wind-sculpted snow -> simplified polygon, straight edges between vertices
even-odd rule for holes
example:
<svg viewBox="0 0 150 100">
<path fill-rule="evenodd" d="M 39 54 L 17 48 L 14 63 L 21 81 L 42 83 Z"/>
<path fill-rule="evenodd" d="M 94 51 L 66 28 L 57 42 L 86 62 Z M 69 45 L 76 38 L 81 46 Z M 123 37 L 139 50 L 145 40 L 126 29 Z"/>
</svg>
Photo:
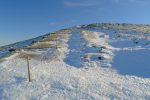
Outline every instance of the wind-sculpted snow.
<svg viewBox="0 0 150 100">
<path fill-rule="evenodd" d="M 150 35 L 147 33 L 134 32 L 129 30 L 115 30 L 109 29 L 111 30 L 105 29 L 101 29 L 95 28 L 97 29 L 92 29 L 93 31 L 100 32 L 102 31 L 109 35 L 110 33 L 109 44 L 115 48 L 113 50 L 115 51 L 114 54 L 115 55 L 113 61 L 112 65 L 120 74 L 127 75 L 132 75 L 140 77 L 149 78 L 150 78 L 150 74 L 149 74 L 148 70 L 150 70 L 150 61 L 149 63 L 150 55 L 149 56 L 150 48 L 150 39 L 149 37 Z"/>
<path fill-rule="evenodd" d="M 87 29 L 79 27 L 74 29 L 73 27 L 71 31 L 65 30 L 57 32 L 57 34 L 50 35 L 41 40 L 33 45 L 27 46 L 30 48 L 26 48 L 8 57 L 3 61 L 0 62 L 0 100 L 111 100 L 115 99 L 120 100 L 150 100 L 150 78 L 145 78 L 139 77 L 135 75 L 131 75 L 119 73 L 117 69 L 113 66 L 113 62 L 116 56 L 116 52 L 140 50 L 142 49 L 148 50 L 150 47 L 142 45 L 146 43 L 148 45 L 148 40 L 140 44 L 130 45 L 126 45 L 123 47 L 118 46 L 118 44 L 116 48 L 113 44 L 115 40 L 118 41 L 123 38 L 116 38 L 117 34 L 114 30 L 109 31 L 101 30 L 101 28 L 97 29 Z M 30 61 L 31 82 L 28 82 L 27 64 L 26 57 L 30 55 Z M 51 43 L 53 46 L 49 48 L 45 48 L 39 49 L 37 45 L 42 42 L 43 43 Z M 56 48 L 56 39 L 58 44 L 58 48 Z M 57 39 L 55 38 L 56 36 L 58 36 Z"/>
</svg>

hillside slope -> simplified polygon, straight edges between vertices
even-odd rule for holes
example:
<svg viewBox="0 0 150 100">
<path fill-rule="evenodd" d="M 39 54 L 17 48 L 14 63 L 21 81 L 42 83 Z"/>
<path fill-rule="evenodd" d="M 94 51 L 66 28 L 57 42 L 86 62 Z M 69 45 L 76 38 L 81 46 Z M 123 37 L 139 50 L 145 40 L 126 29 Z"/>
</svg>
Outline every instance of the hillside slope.
<svg viewBox="0 0 150 100">
<path fill-rule="evenodd" d="M 150 100 L 150 75 L 148 71 L 150 68 L 150 64 L 147 59 L 150 59 L 149 50 L 150 52 L 150 33 L 138 31 L 123 29 L 110 28 L 102 27 L 91 25 L 85 25 L 79 26 L 73 28 L 60 30 L 56 32 L 45 35 L 35 40 L 30 41 L 27 45 L 21 47 L 12 45 L 11 46 L 3 47 L 0 53 L 1 53 L 0 68 L 0 100 L 60 100 L 58 99 L 65 100 L 111 100 L 115 99 L 120 100 L 125 99 L 146 100 Z M 143 52 L 140 54 L 141 58 L 136 58 L 136 62 L 130 62 L 134 69 L 134 73 L 129 73 L 130 69 L 125 73 L 122 72 L 114 66 L 115 58 L 118 58 L 117 54 L 121 52 L 128 52 L 129 55 L 121 61 L 117 62 L 116 66 L 120 64 L 122 69 L 130 65 L 123 60 L 133 58 L 130 52 L 136 52 L 138 51 Z M 27 61 L 27 55 L 30 59 L 31 82 L 28 82 Z M 145 62 L 139 67 L 147 69 L 139 70 L 134 66 L 139 66 L 138 62 L 142 61 L 142 58 Z M 7 49 L 7 53 L 3 54 Z M 124 66 L 121 65 L 123 63 Z"/>
</svg>

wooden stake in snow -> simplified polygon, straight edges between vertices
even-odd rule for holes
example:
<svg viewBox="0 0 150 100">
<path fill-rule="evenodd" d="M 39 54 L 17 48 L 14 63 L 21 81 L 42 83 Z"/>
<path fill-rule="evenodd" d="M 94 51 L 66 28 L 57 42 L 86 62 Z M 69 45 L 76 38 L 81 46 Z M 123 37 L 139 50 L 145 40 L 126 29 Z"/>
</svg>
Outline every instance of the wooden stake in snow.
<svg viewBox="0 0 150 100">
<path fill-rule="evenodd" d="M 30 67 L 29 60 L 29 56 L 27 56 L 27 60 L 28 68 L 28 76 L 29 82 L 31 82 L 30 71 Z"/>
<path fill-rule="evenodd" d="M 58 49 L 58 33 L 56 33 L 56 49 Z"/>
</svg>

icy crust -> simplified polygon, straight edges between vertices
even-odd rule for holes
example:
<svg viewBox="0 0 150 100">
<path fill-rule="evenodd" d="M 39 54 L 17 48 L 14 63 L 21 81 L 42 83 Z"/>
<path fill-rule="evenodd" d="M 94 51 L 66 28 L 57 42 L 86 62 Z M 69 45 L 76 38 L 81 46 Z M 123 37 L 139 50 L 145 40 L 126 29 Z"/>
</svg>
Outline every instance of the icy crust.
<svg viewBox="0 0 150 100">
<path fill-rule="evenodd" d="M 111 63 L 114 56 L 114 51 L 116 49 L 107 43 L 109 38 L 105 33 L 88 31 L 78 29 L 80 30 L 74 30 L 70 33 L 67 34 L 68 38 L 62 39 L 61 43 L 66 44 L 58 49 L 54 48 L 50 48 L 41 50 L 36 49 L 31 51 L 26 50 L 21 53 L 30 55 L 33 54 L 39 56 L 34 56 L 30 60 L 31 78 L 32 82 L 28 83 L 27 72 L 27 63 L 25 58 L 19 54 L 15 56 L 8 59 L 0 64 L 0 100 L 61 100 L 110 100 L 116 99 L 119 100 L 129 100 L 127 99 L 136 100 L 150 100 L 150 78 L 141 78 L 133 76 L 123 75 L 118 74 L 118 72 L 111 67 Z"/>
</svg>

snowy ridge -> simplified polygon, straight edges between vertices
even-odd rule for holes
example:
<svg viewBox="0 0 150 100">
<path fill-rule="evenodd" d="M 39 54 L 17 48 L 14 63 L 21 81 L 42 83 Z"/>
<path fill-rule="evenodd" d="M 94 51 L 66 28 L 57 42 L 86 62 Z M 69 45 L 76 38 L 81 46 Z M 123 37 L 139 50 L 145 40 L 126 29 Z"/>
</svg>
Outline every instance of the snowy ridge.
<svg viewBox="0 0 150 100">
<path fill-rule="evenodd" d="M 113 47 L 111 47 L 108 43 L 109 36 L 104 34 L 104 33 L 99 32 L 95 32 L 83 30 L 81 33 L 82 34 L 84 39 L 85 39 L 87 48 L 90 49 L 91 47 L 91 51 L 93 49 L 94 51 L 94 49 L 98 50 L 93 52 L 94 53 L 87 53 L 86 55 L 86 59 L 89 59 L 89 61 L 97 61 L 99 62 L 97 58 L 99 58 L 101 66 L 111 67 L 111 66 L 110 62 L 111 64 L 113 57 Z"/>
<path fill-rule="evenodd" d="M 70 31 L 62 31 L 64 32 L 59 31 L 57 39 L 58 48 L 56 48 L 56 40 L 55 38 L 56 34 L 50 35 L 39 41 L 30 46 L 30 49 L 27 48 L 23 50 L 16 53 L 4 61 L 0 63 L 0 100 L 61 100 L 115 100 L 113 99 L 122 100 L 129 100 L 127 99 L 136 100 L 150 100 L 150 78 L 142 78 L 134 76 L 124 75 L 119 74 L 116 70 L 112 68 L 112 62 L 114 58 L 115 54 L 114 52 L 118 50 L 122 50 L 121 48 L 113 47 L 109 42 L 110 37 L 106 33 L 91 31 L 86 30 L 79 27 L 79 29 L 73 29 Z M 32 82 L 28 83 L 27 72 L 27 68 L 26 55 L 30 55 L 31 76 Z M 48 48 L 38 49 L 37 48 L 40 42 L 44 43 L 52 43 L 53 46 Z M 131 49 L 127 47 L 128 48 L 123 48 L 123 50 Z M 136 48 L 130 48 L 133 49 L 139 49 L 138 47 Z"/>
</svg>

